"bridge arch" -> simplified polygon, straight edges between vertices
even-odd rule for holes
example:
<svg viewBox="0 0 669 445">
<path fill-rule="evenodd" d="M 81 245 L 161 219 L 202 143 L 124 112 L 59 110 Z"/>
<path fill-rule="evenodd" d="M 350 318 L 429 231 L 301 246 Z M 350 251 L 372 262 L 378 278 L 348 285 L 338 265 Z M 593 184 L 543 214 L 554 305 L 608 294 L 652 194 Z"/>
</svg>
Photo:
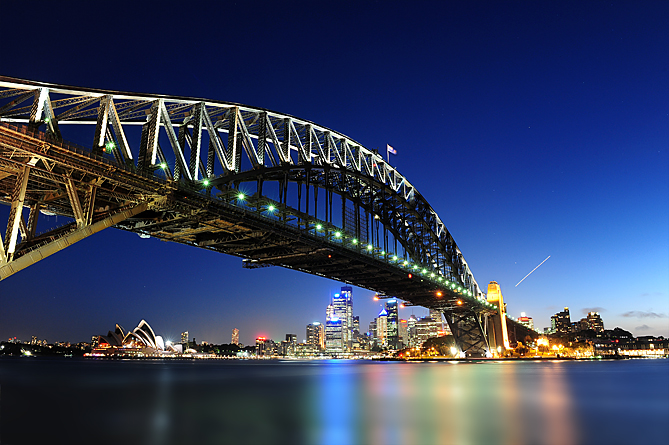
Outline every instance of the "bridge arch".
<svg viewBox="0 0 669 445">
<path fill-rule="evenodd" d="M 463 349 L 489 350 L 481 329 L 481 315 L 496 311 L 485 299 L 458 246 L 433 208 L 416 188 L 375 150 L 369 150 L 346 135 L 305 120 L 261 108 L 221 101 L 87 89 L 0 77 L 0 200 L 11 206 L 6 231 L 0 245 L 0 280 L 105 227 L 114 227 L 162 239 L 240 256 L 247 267 L 278 265 L 340 280 L 445 312 L 455 336 L 464 326 Z M 36 235 L 35 228 L 39 212 L 69 216 L 73 222 L 45 234 Z M 76 139 L 90 141 L 84 149 L 67 141 Z"/>
</svg>

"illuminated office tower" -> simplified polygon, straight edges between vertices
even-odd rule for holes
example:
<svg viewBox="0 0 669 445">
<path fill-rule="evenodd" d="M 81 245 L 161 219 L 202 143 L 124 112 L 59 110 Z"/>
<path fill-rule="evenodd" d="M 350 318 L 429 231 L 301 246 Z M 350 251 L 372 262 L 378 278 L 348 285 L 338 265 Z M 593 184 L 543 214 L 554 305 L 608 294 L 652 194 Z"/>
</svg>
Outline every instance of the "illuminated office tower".
<svg viewBox="0 0 669 445">
<path fill-rule="evenodd" d="M 315 349 L 321 351 L 325 350 L 325 332 L 323 324 L 319 322 L 314 322 L 307 325 L 306 330 L 306 343 L 311 346 Z"/>
<path fill-rule="evenodd" d="M 347 341 L 346 346 L 350 351 L 352 343 L 354 327 L 353 313 L 352 302 L 352 287 L 348 286 L 341 286 L 341 296 L 346 299 L 346 331 Z"/>
<path fill-rule="evenodd" d="M 429 312 L 429 316 L 435 324 L 437 332 L 443 332 L 444 329 L 443 324 L 443 315 L 441 311 L 434 309 L 430 309 Z"/>
<path fill-rule="evenodd" d="M 185 331 L 181 333 L 181 343 L 187 345 L 189 341 L 189 332 L 187 331 Z"/>
<path fill-rule="evenodd" d="M 340 293 L 334 295 L 333 300 L 332 298 L 333 314 L 332 319 L 337 318 L 341 323 L 343 347 L 349 351 L 350 347 L 349 341 L 351 337 L 348 323 L 350 307 L 350 297 L 346 294 L 338 294 Z M 327 324 L 326 326 L 326 332 L 327 330 Z"/>
<path fill-rule="evenodd" d="M 232 331 L 231 344 L 238 345 L 239 343 L 239 329 L 235 328 L 234 327 Z"/>
<path fill-rule="evenodd" d="M 334 318 L 334 306 L 331 304 L 329 304 L 326 309 L 326 321 L 330 320 L 333 316 Z"/>
<path fill-rule="evenodd" d="M 334 355 L 338 355 L 344 353 L 343 330 L 343 321 L 335 316 L 326 321 L 325 333 L 326 341 L 326 353 Z"/>
<path fill-rule="evenodd" d="M 352 330 L 354 334 L 358 333 L 358 334 L 360 333 L 359 322 L 359 316 L 353 316 L 353 323 Z"/>
<path fill-rule="evenodd" d="M 531 329 L 534 329 L 534 326 L 532 317 L 528 317 L 525 312 L 521 312 L 521 316 L 518 318 L 518 322 L 523 325 Z"/>
<path fill-rule="evenodd" d="M 398 307 L 398 303 L 396 299 L 391 299 L 386 301 L 387 323 L 387 327 L 386 331 L 387 335 L 387 344 L 389 348 L 394 349 L 398 349 L 399 345 L 399 326 Z"/>
<path fill-rule="evenodd" d="M 562 333 L 569 333 L 571 330 L 571 324 L 569 308 L 565 306 L 564 311 L 557 313 L 551 317 L 551 327 L 553 332 Z"/>
<path fill-rule="evenodd" d="M 388 338 L 387 333 L 388 321 L 387 323 L 388 314 L 386 310 L 383 308 L 376 319 L 376 331 L 377 345 L 380 347 L 388 347 Z"/>
<path fill-rule="evenodd" d="M 588 322 L 589 328 L 596 332 L 604 332 L 604 326 L 603 321 L 600 316 L 598 312 L 589 312 L 587 316 L 587 320 Z"/>
<path fill-rule="evenodd" d="M 408 346 L 409 345 L 408 334 L 408 321 L 405 319 L 400 319 L 399 322 L 399 344 L 398 349 L 401 349 Z"/>
<path fill-rule="evenodd" d="M 407 321 L 407 334 L 406 345 L 409 347 L 413 347 L 417 346 L 416 325 L 418 320 L 416 316 L 412 314 Z"/>
</svg>

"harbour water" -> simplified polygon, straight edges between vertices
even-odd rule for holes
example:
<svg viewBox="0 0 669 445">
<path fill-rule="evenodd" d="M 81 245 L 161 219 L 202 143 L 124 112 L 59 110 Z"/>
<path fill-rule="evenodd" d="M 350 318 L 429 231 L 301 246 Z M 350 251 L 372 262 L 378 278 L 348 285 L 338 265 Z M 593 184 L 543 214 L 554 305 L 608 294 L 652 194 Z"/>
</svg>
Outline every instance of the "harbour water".
<svg viewBox="0 0 669 445">
<path fill-rule="evenodd" d="M 113 361 L 82 359 L 0 358 L 0 443 L 13 445 L 34 444 L 313 444 L 333 445 L 354 444 L 529 444 L 649 444 L 669 444 L 669 360 L 565 361 L 458 363 L 417 363 L 323 360 L 319 361 Z"/>
</svg>

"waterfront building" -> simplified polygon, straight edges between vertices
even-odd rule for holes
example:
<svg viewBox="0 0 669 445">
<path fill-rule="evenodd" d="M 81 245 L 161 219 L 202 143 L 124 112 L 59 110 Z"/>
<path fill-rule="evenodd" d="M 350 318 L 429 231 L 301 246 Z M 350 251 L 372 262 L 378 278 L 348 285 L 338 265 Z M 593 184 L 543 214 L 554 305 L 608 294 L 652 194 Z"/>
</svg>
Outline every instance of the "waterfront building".
<svg viewBox="0 0 669 445">
<path fill-rule="evenodd" d="M 311 346 L 319 351 L 325 350 L 325 330 L 323 325 L 319 322 L 314 322 L 307 325 L 306 330 L 306 344 Z"/>
<path fill-rule="evenodd" d="M 377 333 L 376 335 L 377 326 L 377 322 L 376 318 L 371 321 L 370 322 L 368 328 L 368 333 L 373 343 L 377 338 Z"/>
<path fill-rule="evenodd" d="M 285 356 L 295 356 L 296 351 L 297 339 L 296 334 L 286 334 L 285 341 L 281 343 L 284 344 L 282 354 Z"/>
<path fill-rule="evenodd" d="M 557 313 L 551 317 L 551 331 L 564 334 L 570 332 L 572 327 L 570 317 L 569 308 L 565 306 L 564 311 Z"/>
<path fill-rule="evenodd" d="M 231 344 L 238 345 L 239 343 L 239 329 L 233 327 L 231 339 Z"/>
<path fill-rule="evenodd" d="M 385 305 L 387 316 L 387 326 L 386 330 L 387 340 L 386 339 L 387 344 L 390 349 L 399 349 L 399 326 L 398 303 L 396 299 L 391 299 L 387 300 Z"/>
<path fill-rule="evenodd" d="M 435 322 L 434 317 L 429 316 L 420 319 L 415 322 L 416 338 L 416 342 L 415 346 L 419 347 L 426 341 L 430 338 L 438 337 L 443 334 L 443 324 L 440 322 Z"/>
<path fill-rule="evenodd" d="M 165 344 L 162 337 L 155 335 L 154 331 L 145 320 L 141 320 L 137 327 L 133 331 L 125 332 L 121 326 L 117 324 L 114 331 L 109 331 L 107 336 L 98 336 L 97 343 L 97 348 L 93 349 L 92 355 L 151 355 L 168 352 L 178 352 L 171 344 Z"/>
<path fill-rule="evenodd" d="M 188 345 L 189 341 L 189 332 L 187 331 L 185 331 L 181 333 L 181 343 L 185 345 Z"/>
<path fill-rule="evenodd" d="M 413 313 L 407 321 L 407 346 L 412 348 L 417 346 L 416 327 L 416 323 L 418 319 Z"/>
<path fill-rule="evenodd" d="M 518 322 L 523 325 L 531 329 L 534 329 L 534 326 L 532 317 L 528 317 L 525 312 L 521 312 L 521 316 L 518 318 Z"/>
<path fill-rule="evenodd" d="M 275 344 L 272 340 L 265 337 L 257 337 L 256 340 L 256 357 L 270 357 L 275 355 Z"/>
<path fill-rule="evenodd" d="M 587 316 L 587 320 L 589 325 L 589 328 L 596 332 L 600 332 L 600 333 L 604 331 L 604 324 L 602 319 L 598 312 L 589 312 Z"/>
<path fill-rule="evenodd" d="M 408 332 L 408 322 L 406 319 L 403 319 L 399 320 L 399 339 L 400 349 L 409 345 Z"/>
<path fill-rule="evenodd" d="M 339 293 L 334 295 L 332 300 L 333 312 L 333 317 L 341 321 L 342 329 L 342 338 L 343 346 L 346 350 L 350 349 L 351 332 L 350 328 L 352 325 L 352 317 L 350 313 L 351 308 L 350 299 L 350 294 Z M 349 324 L 349 319 L 351 320 L 351 324 Z"/>
<path fill-rule="evenodd" d="M 336 317 L 331 317 L 326 323 L 325 331 L 326 341 L 326 353 L 333 355 L 338 355 L 344 353 L 343 320 Z"/>
<path fill-rule="evenodd" d="M 388 312 L 383 308 L 376 319 L 376 337 L 378 346 L 384 348 L 388 347 L 388 337 L 387 333 L 388 323 Z"/>
<path fill-rule="evenodd" d="M 359 320 L 359 316 L 353 316 L 353 322 L 352 331 L 354 335 L 357 333 L 359 334 L 360 333 Z"/>
</svg>

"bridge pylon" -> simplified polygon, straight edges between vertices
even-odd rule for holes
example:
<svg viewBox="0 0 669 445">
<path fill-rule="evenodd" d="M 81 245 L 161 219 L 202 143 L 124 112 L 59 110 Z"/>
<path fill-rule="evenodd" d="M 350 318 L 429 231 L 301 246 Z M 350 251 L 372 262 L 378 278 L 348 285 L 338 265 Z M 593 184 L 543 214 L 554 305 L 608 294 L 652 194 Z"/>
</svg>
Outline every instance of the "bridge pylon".
<svg viewBox="0 0 669 445">
<path fill-rule="evenodd" d="M 488 287 L 487 298 L 487 302 L 497 307 L 496 315 L 486 317 L 486 330 L 491 347 L 496 350 L 498 354 L 510 348 L 510 343 L 506 320 L 506 303 L 504 303 L 503 298 L 499 284 L 495 281 L 491 281 Z"/>
</svg>

